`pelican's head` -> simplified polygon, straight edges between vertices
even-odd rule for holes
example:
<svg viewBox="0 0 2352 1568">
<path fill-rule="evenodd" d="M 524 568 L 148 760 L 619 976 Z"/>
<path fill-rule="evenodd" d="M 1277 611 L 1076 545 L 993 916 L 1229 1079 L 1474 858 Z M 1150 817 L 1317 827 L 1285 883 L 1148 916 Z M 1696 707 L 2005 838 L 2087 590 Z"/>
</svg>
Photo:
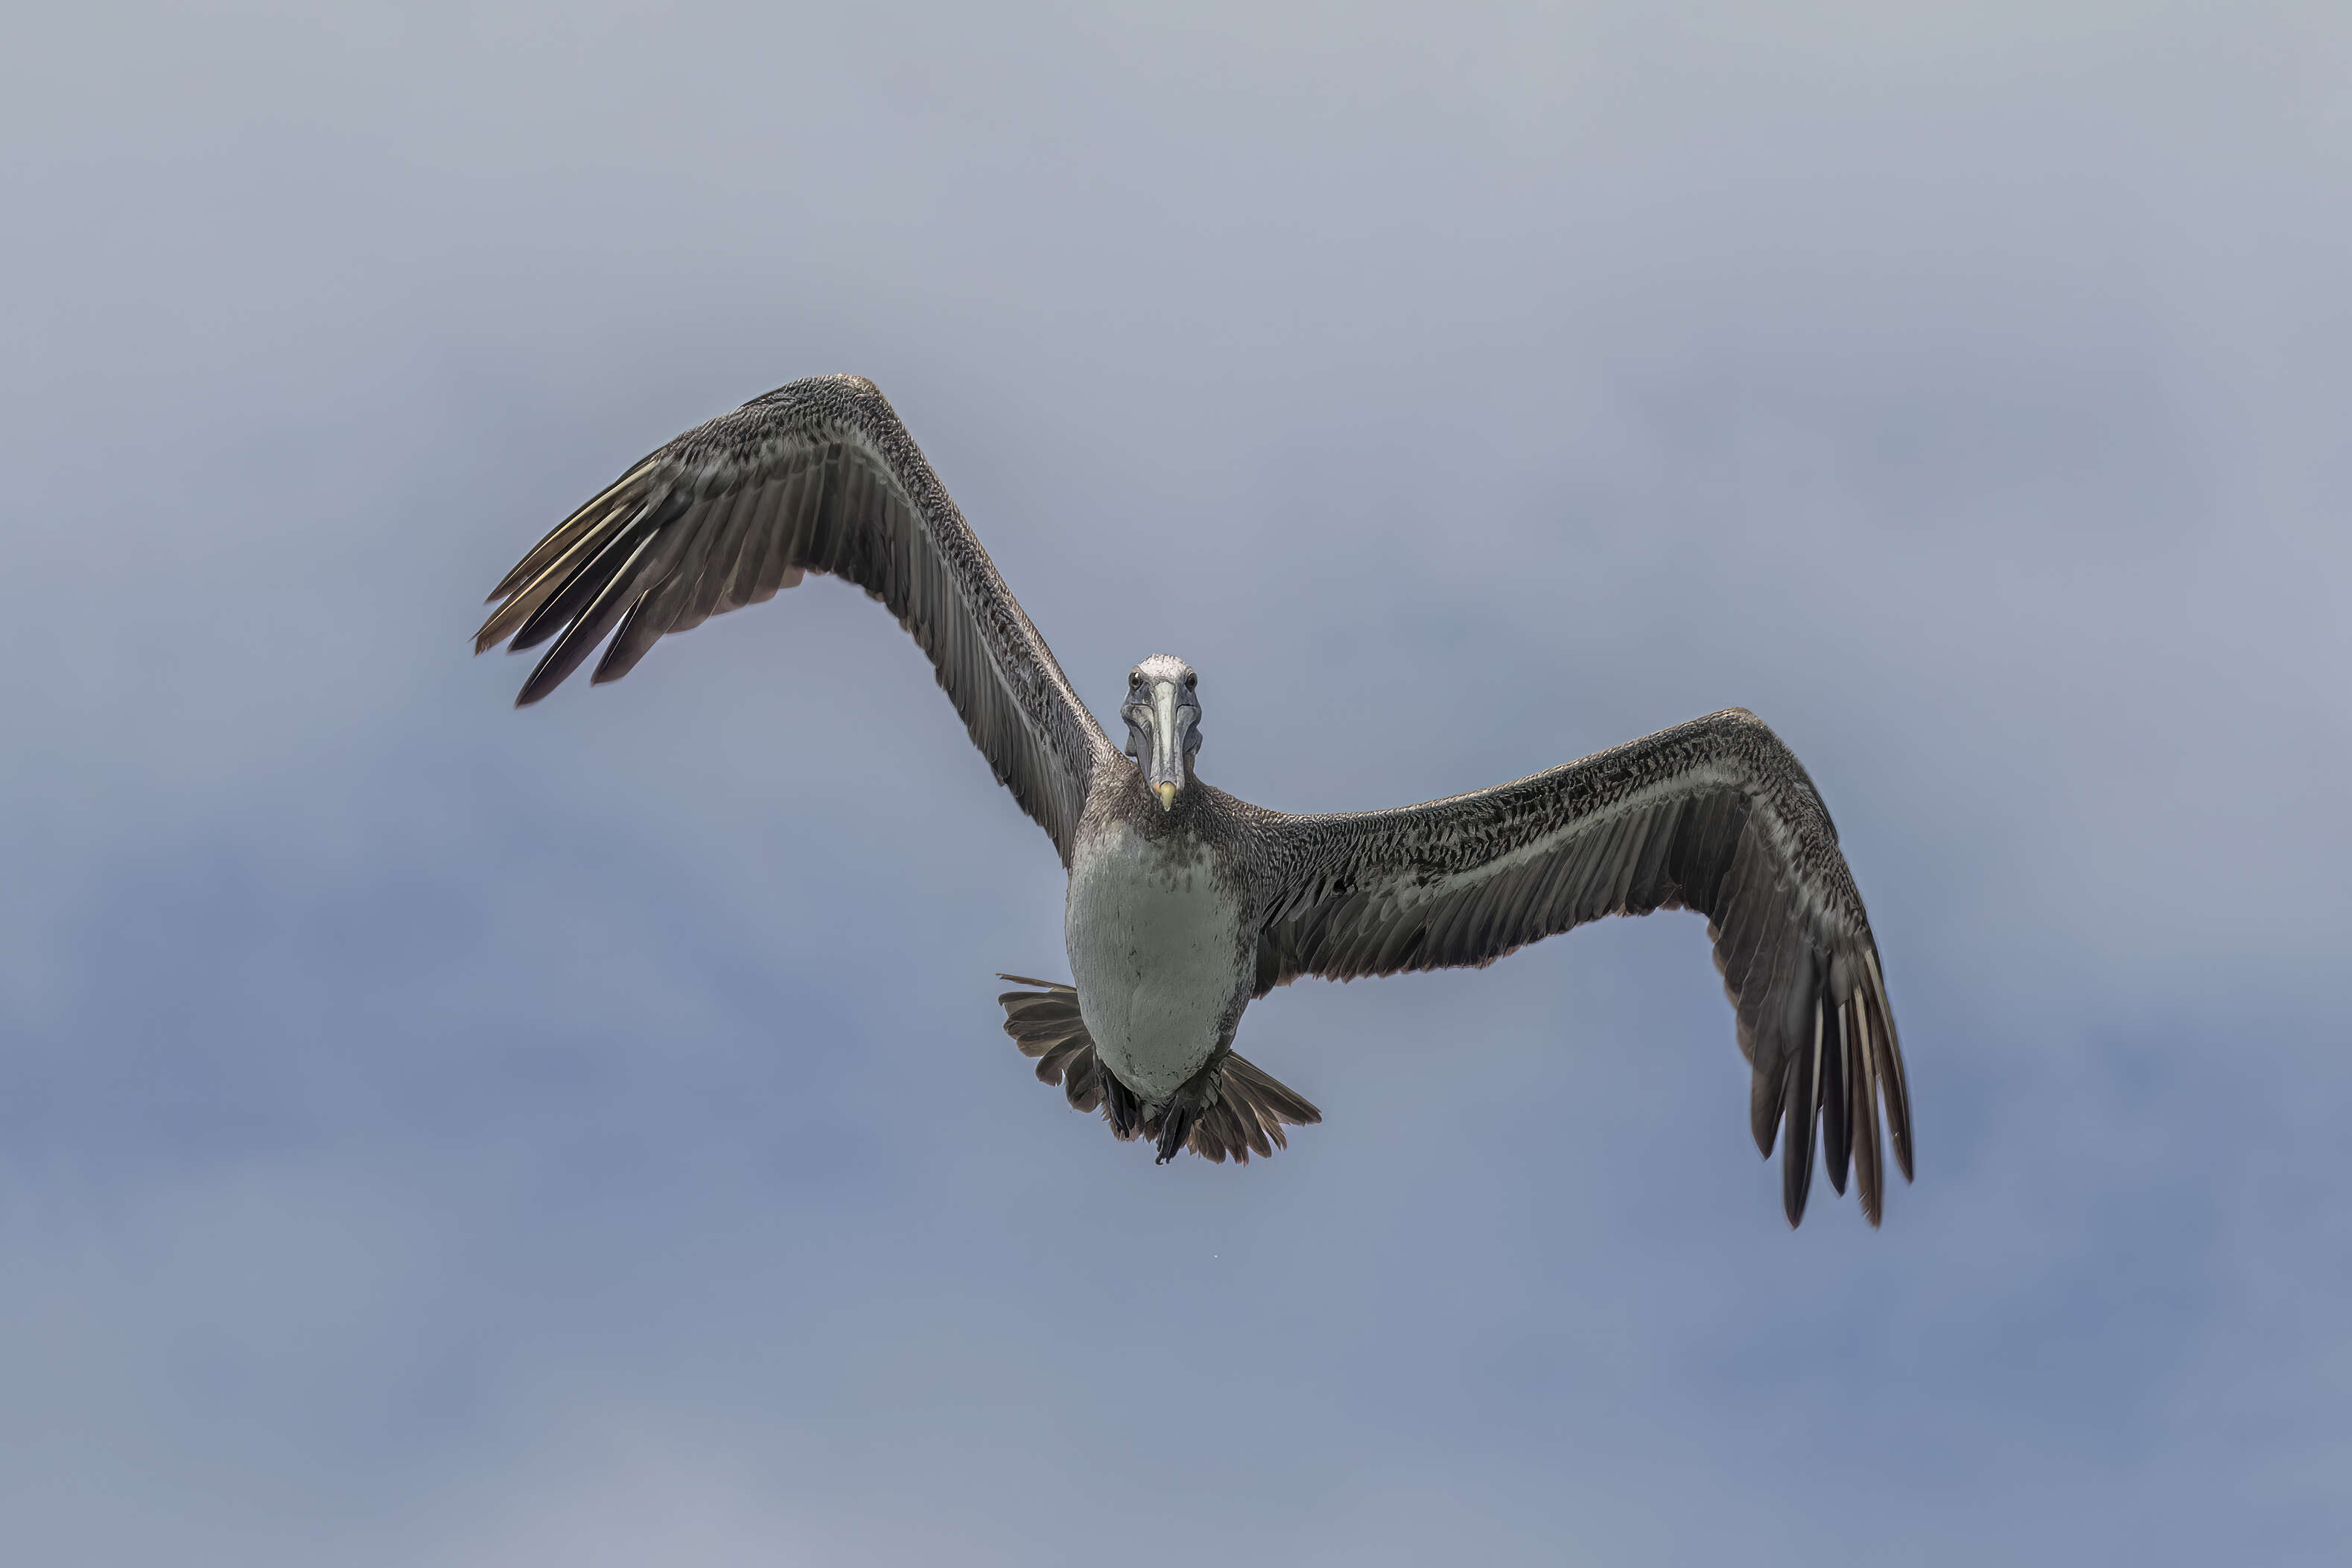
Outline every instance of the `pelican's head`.
<svg viewBox="0 0 2352 1568">
<path fill-rule="evenodd" d="M 1192 758 L 1201 746 L 1200 710 L 1196 674 L 1187 663 L 1171 655 L 1156 654 L 1141 662 L 1131 673 L 1121 711 L 1129 727 L 1127 753 L 1142 766 L 1145 781 L 1165 810 L 1172 810 L 1179 795 L 1192 780 Z"/>
</svg>

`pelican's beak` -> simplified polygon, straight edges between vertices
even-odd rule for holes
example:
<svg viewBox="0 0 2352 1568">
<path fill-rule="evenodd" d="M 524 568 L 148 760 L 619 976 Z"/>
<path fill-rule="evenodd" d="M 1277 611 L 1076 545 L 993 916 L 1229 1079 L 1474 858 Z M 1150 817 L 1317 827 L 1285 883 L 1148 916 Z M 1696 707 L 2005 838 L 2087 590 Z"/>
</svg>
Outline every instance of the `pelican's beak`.
<svg viewBox="0 0 2352 1568">
<path fill-rule="evenodd" d="M 1150 750 L 1146 777 L 1165 811 L 1171 810 L 1184 780 L 1184 737 L 1177 688 L 1172 682 L 1155 682 L 1152 694 L 1153 718 Z"/>
</svg>

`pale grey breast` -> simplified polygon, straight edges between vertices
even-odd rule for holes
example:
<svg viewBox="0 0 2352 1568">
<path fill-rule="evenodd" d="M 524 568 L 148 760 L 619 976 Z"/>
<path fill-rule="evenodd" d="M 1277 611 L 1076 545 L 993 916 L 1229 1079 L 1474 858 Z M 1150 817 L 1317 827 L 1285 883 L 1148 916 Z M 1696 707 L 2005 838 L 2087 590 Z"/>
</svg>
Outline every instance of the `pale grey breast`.
<svg viewBox="0 0 2352 1568">
<path fill-rule="evenodd" d="M 1127 823 L 1114 821 L 1082 834 L 1073 863 L 1066 908 L 1066 939 L 1085 1023 L 1102 1061 L 1150 1104 L 1162 1103 L 1202 1066 L 1223 1041 L 1223 1031 L 1246 990 L 1240 895 L 1218 871 L 1210 847 L 1189 832 L 1148 839 Z"/>
</svg>

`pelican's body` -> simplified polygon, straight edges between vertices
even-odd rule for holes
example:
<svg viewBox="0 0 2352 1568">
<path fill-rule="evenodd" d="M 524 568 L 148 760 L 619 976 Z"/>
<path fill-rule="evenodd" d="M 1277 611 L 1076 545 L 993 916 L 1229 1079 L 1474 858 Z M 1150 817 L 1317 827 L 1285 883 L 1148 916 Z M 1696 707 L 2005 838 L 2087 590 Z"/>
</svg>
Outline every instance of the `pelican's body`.
<svg viewBox="0 0 2352 1568">
<path fill-rule="evenodd" d="M 1906 1178 L 1911 1165 L 1907 1093 L 1874 944 L 1825 808 L 1797 760 L 1754 716 L 1733 708 L 1492 789 L 1391 810 L 1299 817 L 1248 804 L 1201 782 L 1198 675 L 1182 659 L 1153 654 L 1129 672 L 1123 751 L 1092 717 L 878 391 L 854 376 L 798 381 L 688 433 L 643 460 L 543 539 L 500 584 L 477 648 L 555 640 L 518 699 L 536 702 L 610 638 L 593 679 L 618 679 L 661 637 L 824 571 L 857 583 L 892 610 L 926 651 L 975 742 L 1026 812 L 1049 833 L 1069 873 L 1064 931 L 1075 987 L 1040 980 L 1003 997 L 1008 1032 L 1076 1108 L 1102 1111 L 1117 1135 L 1238 1162 L 1285 1145 L 1282 1127 L 1319 1122 L 1316 1109 L 1233 1050 L 1249 1001 L 1304 973 L 1337 978 L 1491 962 L 1521 946 L 1604 915 L 1685 906 L 1705 913 L 1752 1071 L 1751 1129 L 1761 1150 L 1783 1143 L 1783 1204 L 1792 1225 L 1802 1213 L 1817 1135 L 1832 1183 L 1843 1192 L 1850 1156 L 1871 1223 L 1882 1207 L 1881 1111 Z"/>
<path fill-rule="evenodd" d="M 1214 847 L 1186 824 L 1156 833 L 1119 815 L 1083 825 L 1066 900 L 1065 937 L 1082 1017 L 1100 1060 L 1149 1106 L 1165 1105 L 1229 1041 L 1249 996 L 1245 979 L 1255 945 L 1245 936 L 1247 894 Z"/>
</svg>

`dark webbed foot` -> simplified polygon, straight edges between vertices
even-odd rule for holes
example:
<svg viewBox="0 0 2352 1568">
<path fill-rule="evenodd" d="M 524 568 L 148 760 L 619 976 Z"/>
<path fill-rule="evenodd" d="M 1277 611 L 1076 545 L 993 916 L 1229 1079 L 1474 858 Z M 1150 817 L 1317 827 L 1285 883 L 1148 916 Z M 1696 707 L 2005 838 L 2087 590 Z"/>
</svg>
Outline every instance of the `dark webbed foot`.
<svg viewBox="0 0 2352 1568">
<path fill-rule="evenodd" d="M 1102 1074 L 1105 1089 L 1105 1110 L 1115 1135 L 1123 1141 L 1136 1137 L 1143 1125 L 1143 1112 L 1141 1104 L 1129 1087 L 1114 1075 L 1106 1071 Z"/>
<path fill-rule="evenodd" d="M 1170 1104 L 1162 1113 L 1160 1126 L 1156 1143 L 1156 1164 L 1166 1165 L 1185 1146 L 1198 1114 L 1197 1108 L 1183 1103 L 1181 1097 Z"/>
</svg>

